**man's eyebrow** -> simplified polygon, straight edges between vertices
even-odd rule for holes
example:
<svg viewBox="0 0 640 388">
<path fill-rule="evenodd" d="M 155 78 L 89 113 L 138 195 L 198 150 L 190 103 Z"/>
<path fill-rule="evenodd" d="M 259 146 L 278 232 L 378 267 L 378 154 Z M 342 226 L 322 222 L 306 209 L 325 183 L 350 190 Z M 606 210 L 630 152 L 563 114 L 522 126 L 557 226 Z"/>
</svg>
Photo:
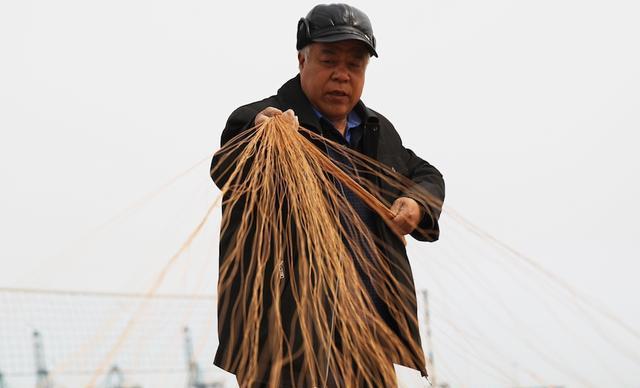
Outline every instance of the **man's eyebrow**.
<svg viewBox="0 0 640 388">
<path fill-rule="evenodd" d="M 331 48 L 322 48 L 321 50 L 321 54 L 335 54 L 336 52 L 336 50 Z"/>
<path fill-rule="evenodd" d="M 355 51 L 351 53 L 350 53 L 352 58 L 360 59 L 364 59 L 369 55 L 368 51 L 364 50 L 360 51 Z"/>
</svg>

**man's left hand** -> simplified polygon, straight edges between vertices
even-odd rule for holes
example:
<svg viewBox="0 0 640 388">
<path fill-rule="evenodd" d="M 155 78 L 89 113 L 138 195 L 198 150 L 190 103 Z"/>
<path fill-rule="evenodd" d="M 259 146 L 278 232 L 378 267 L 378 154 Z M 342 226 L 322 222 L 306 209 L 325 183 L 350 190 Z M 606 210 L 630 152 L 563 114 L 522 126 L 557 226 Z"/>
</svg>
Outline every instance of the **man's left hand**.
<svg viewBox="0 0 640 388">
<path fill-rule="evenodd" d="M 424 210 L 422 208 L 414 199 L 407 197 L 400 197 L 395 200 L 390 209 L 395 216 L 391 221 L 391 226 L 397 234 L 404 235 L 411 233 L 419 224 L 424 214 Z"/>
</svg>

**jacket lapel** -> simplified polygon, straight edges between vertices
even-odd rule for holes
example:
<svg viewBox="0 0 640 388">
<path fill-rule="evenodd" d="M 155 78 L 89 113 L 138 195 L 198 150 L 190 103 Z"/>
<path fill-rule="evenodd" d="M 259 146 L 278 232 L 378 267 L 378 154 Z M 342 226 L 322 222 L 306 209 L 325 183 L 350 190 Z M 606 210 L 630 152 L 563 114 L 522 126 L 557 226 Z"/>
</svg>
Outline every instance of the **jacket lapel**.
<svg viewBox="0 0 640 388">
<path fill-rule="evenodd" d="M 300 125 L 303 127 L 320 134 L 319 128 L 321 128 L 319 121 L 314 112 L 311 104 L 302 90 L 300 83 L 300 77 L 299 74 L 288 81 L 278 90 L 277 95 L 278 99 L 285 105 L 293 109 L 298 118 Z"/>
<path fill-rule="evenodd" d="M 379 133 L 380 125 L 378 116 L 364 105 L 360 100 L 356 107 L 363 120 L 364 129 L 363 127 L 362 152 L 368 156 L 377 159 Z"/>
</svg>

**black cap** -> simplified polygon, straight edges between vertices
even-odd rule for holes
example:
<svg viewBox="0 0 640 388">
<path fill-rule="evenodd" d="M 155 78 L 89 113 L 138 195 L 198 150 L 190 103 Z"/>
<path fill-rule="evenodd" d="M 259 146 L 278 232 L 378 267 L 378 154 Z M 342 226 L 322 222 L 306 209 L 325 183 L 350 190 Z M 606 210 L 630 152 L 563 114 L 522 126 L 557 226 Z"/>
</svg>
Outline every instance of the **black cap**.
<svg viewBox="0 0 640 388">
<path fill-rule="evenodd" d="M 297 39 L 296 47 L 298 51 L 313 42 L 335 42 L 353 39 L 364 42 L 372 55 L 377 56 L 375 39 L 370 21 L 365 13 L 354 7 L 344 4 L 325 4 L 316 6 L 307 14 L 306 18 L 301 18 L 298 24 Z"/>
</svg>

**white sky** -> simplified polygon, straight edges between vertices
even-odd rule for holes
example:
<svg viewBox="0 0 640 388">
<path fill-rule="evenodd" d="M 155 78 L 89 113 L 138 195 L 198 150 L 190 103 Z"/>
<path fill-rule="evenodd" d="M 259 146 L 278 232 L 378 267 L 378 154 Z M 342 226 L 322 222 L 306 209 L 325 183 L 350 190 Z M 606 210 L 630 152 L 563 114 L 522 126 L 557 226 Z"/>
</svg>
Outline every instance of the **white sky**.
<svg viewBox="0 0 640 388">
<path fill-rule="evenodd" d="M 172 1 L 42 1 L 0 2 L 0 140 L 1 216 L 0 287 L 18 287 L 142 291 L 183 240 L 216 193 L 207 177 L 208 161 L 136 214 L 131 214 L 89 238 L 81 237 L 138 199 L 216 150 L 226 118 L 236 106 L 266 97 L 296 73 L 295 24 L 316 3 L 305 1 L 242 2 Z M 640 216 L 640 157 L 637 152 L 640 124 L 640 4 L 633 1 L 439 1 L 351 2 L 371 16 L 380 57 L 371 59 L 363 101 L 393 121 L 408 146 L 443 171 L 447 185 L 447 205 L 603 303 L 635 329 L 640 328 L 638 220 Z M 194 253 L 167 291 L 194 291 L 189 263 L 215 262 L 215 256 Z M 441 246 L 418 248 L 425 254 L 458 249 L 443 227 Z M 627 387 L 640 385 L 638 365 L 618 371 Z M 211 253 L 217 227 L 213 223 L 199 251 Z M 430 287 L 425 267 L 414 266 L 419 287 Z M 593 381 L 607 381 L 606 372 L 598 372 Z M 501 290 L 506 295 L 517 294 L 517 286 Z M 473 387 L 473 376 L 458 381 Z M 204 272 L 215 273 L 215 263 Z"/>
</svg>

